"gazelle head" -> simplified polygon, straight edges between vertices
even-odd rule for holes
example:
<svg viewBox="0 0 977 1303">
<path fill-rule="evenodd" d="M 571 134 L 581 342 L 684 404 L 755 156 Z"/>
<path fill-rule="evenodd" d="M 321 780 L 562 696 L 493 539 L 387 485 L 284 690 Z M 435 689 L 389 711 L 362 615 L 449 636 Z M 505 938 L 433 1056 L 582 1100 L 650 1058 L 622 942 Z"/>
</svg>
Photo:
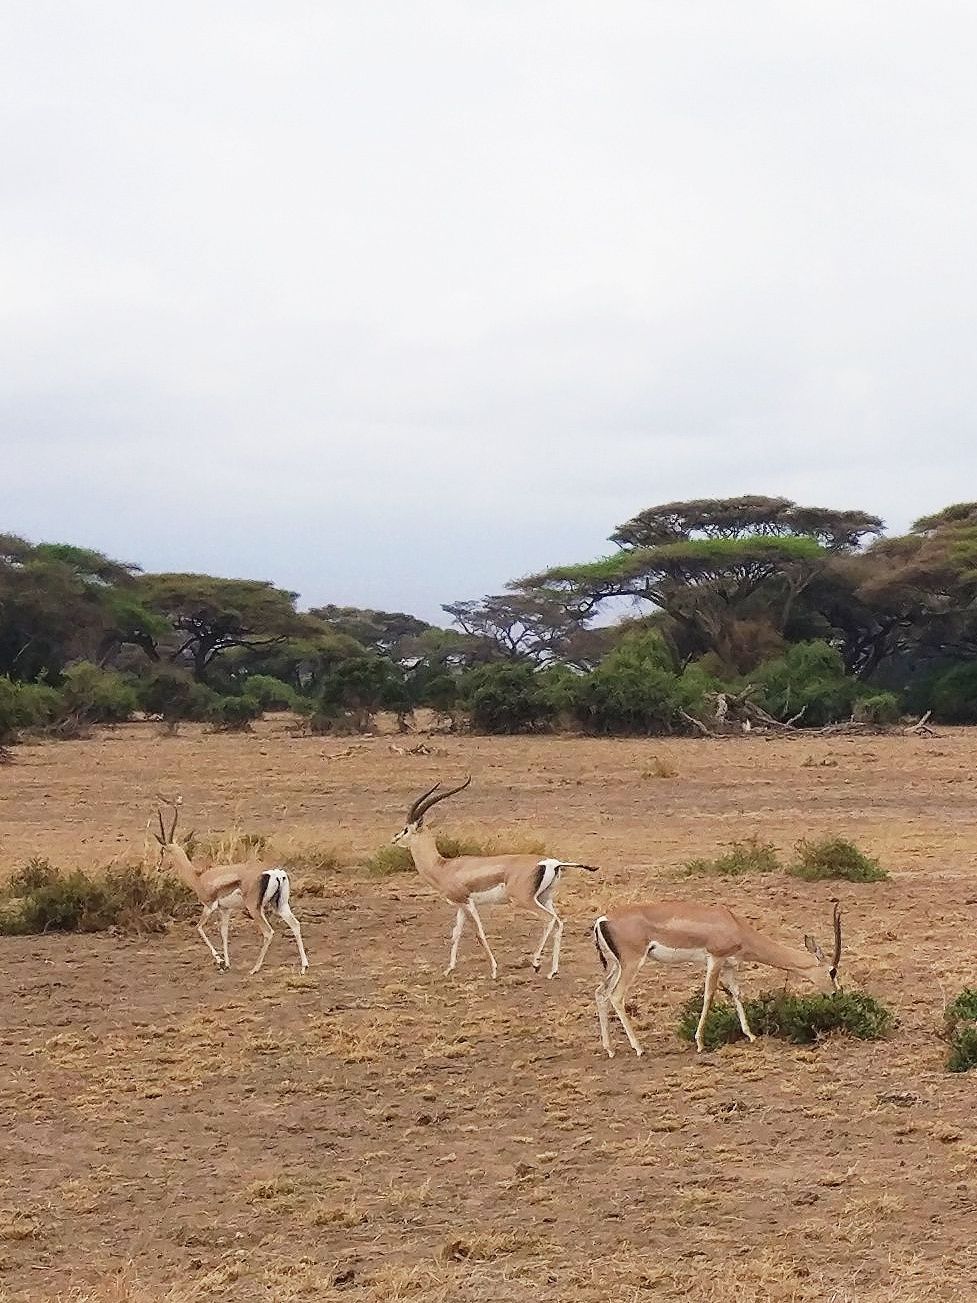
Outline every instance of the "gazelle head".
<svg viewBox="0 0 977 1303">
<path fill-rule="evenodd" d="M 402 831 L 396 834 L 391 841 L 396 845 L 409 845 L 412 839 L 422 830 L 424 816 L 435 804 L 446 799 L 468 787 L 472 780 L 469 774 L 463 783 L 455 788 L 440 793 L 440 780 L 431 788 L 416 799 L 408 811 L 406 824 Z"/>
<path fill-rule="evenodd" d="M 818 960 L 818 968 L 812 970 L 806 974 L 814 984 L 827 993 L 838 990 L 838 973 L 842 949 L 841 912 L 839 902 L 834 900 L 833 907 L 834 953 L 829 965 L 823 951 L 817 941 L 810 935 L 805 935 L 804 941 L 806 949 Z"/>
<path fill-rule="evenodd" d="M 174 812 L 168 831 L 165 826 L 162 809 L 157 807 L 158 832 L 153 828 L 153 834 L 160 848 L 156 869 L 161 870 L 165 867 L 171 867 L 175 858 L 189 862 L 185 850 L 176 840 L 176 830 L 183 797 L 179 795 L 172 799 L 162 796 L 157 797 L 160 802 L 171 807 Z"/>
</svg>

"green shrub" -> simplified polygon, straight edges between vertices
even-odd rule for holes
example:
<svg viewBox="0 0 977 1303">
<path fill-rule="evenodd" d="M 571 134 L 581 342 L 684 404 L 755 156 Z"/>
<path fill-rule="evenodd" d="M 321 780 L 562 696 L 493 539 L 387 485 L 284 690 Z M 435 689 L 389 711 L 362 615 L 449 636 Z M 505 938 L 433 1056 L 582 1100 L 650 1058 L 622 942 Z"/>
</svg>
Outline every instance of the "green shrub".
<svg viewBox="0 0 977 1303">
<path fill-rule="evenodd" d="M 946 1065 L 948 1071 L 955 1072 L 968 1071 L 977 1066 L 977 988 L 964 988 L 945 1010 L 943 1036 L 949 1043 Z"/>
<path fill-rule="evenodd" d="M 971 724 L 977 722 L 977 661 L 969 661 L 954 666 L 935 677 L 931 687 L 929 703 L 937 722 L 949 724 Z"/>
<path fill-rule="evenodd" d="M 140 709 L 148 715 L 156 716 L 171 724 L 186 720 L 205 720 L 217 696 L 210 688 L 198 682 L 186 671 L 170 665 L 157 665 L 137 680 L 135 685 Z"/>
<path fill-rule="evenodd" d="M 350 657 L 333 666 L 322 678 L 320 693 L 309 721 L 310 731 L 323 733 L 366 732 L 373 727 L 375 713 L 390 704 L 403 705 L 403 695 L 397 690 L 403 679 L 400 667 L 379 656 L 371 654 Z"/>
<path fill-rule="evenodd" d="M 263 710 L 270 711 L 295 708 L 297 694 L 290 685 L 270 675 L 264 674 L 254 674 L 247 677 L 244 684 L 245 695 L 259 703 Z"/>
<path fill-rule="evenodd" d="M 691 875 L 708 875 L 726 877 L 740 876 L 752 873 L 766 873 L 776 871 L 782 867 L 776 849 L 772 844 L 761 841 L 755 836 L 741 842 L 733 842 L 724 854 L 714 859 L 696 859 L 686 863 L 685 872 Z"/>
<path fill-rule="evenodd" d="M 854 710 L 855 719 L 869 724 L 881 726 L 894 724 L 899 720 L 901 713 L 899 697 L 894 692 L 884 691 L 860 699 L 856 702 Z"/>
<path fill-rule="evenodd" d="M 500 663 L 480 667 L 469 672 L 462 681 L 462 699 L 471 716 L 472 727 L 479 732 L 493 734 L 512 734 L 536 731 L 549 725 L 556 716 L 557 707 L 545 690 L 546 682 L 531 666 L 520 663 Z"/>
<path fill-rule="evenodd" d="M 215 732 L 250 732 L 253 721 L 261 717 L 262 709 L 260 703 L 248 695 L 234 697 L 217 697 L 208 708 L 206 717 Z"/>
<path fill-rule="evenodd" d="M 67 713 L 92 724 L 111 724 L 124 722 L 132 717 L 139 705 L 136 690 L 124 676 L 116 671 L 103 669 L 91 662 L 81 661 L 71 666 L 64 672 L 61 692 Z"/>
<path fill-rule="evenodd" d="M 4 906 L 0 914 L 0 934 L 13 935 L 37 934 L 52 931 L 93 932 L 114 927 L 129 931 L 160 931 L 173 918 L 193 913 L 197 904 L 196 899 L 183 884 L 173 877 L 145 870 L 140 866 L 112 866 L 90 875 L 77 870 L 66 873 L 52 867 L 47 861 L 33 860 L 5 884 L 0 895 Z"/>
<path fill-rule="evenodd" d="M 838 879 L 860 883 L 887 880 L 890 874 L 875 859 L 866 855 L 851 842 L 841 838 L 824 838 L 816 841 L 800 840 L 795 847 L 795 860 L 787 869 L 791 875 L 807 881 Z"/>
<path fill-rule="evenodd" d="M 861 1039 L 872 1040 L 887 1037 L 898 1024 L 892 1012 L 870 995 L 860 992 L 835 992 L 831 994 L 798 995 L 782 990 L 760 994 L 759 998 L 743 1001 L 747 1019 L 754 1035 L 774 1036 L 796 1044 L 814 1044 L 830 1033 L 837 1032 Z M 714 1001 L 703 1031 L 704 1046 L 710 1050 L 743 1038 L 734 1006 L 726 1001 Z M 693 1042 L 702 1007 L 703 993 L 701 989 L 681 1007 L 678 1031 L 681 1038 Z"/>
<path fill-rule="evenodd" d="M 0 743 L 15 741 L 19 730 L 43 727 L 53 722 L 64 710 L 64 703 L 60 693 L 46 684 L 38 683 L 21 683 L 0 675 Z"/>
<path fill-rule="evenodd" d="M 591 673 L 581 678 L 576 694 L 575 709 L 580 725 L 589 732 L 599 734 L 634 734 L 649 735 L 689 731 L 682 711 L 696 717 L 704 710 L 706 693 L 715 687 L 714 681 L 698 666 L 689 666 L 682 672 L 676 671 L 669 652 L 657 634 L 645 634 L 627 636 Z"/>
<path fill-rule="evenodd" d="M 849 717 L 852 712 L 858 688 L 857 682 L 846 675 L 841 654 L 825 642 L 815 641 L 792 645 L 782 656 L 766 662 L 750 675 L 751 680 L 758 688 L 757 703 L 777 719 L 785 720 L 796 715 L 803 709 L 801 721 L 804 725 L 820 726 Z"/>
</svg>

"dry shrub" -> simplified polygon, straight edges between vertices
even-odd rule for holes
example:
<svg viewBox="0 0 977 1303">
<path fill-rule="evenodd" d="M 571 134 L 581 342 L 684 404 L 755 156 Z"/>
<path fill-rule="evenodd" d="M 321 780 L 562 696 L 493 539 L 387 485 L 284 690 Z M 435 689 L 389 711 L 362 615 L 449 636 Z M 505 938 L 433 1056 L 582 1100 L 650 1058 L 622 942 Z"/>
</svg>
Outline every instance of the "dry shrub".
<svg viewBox="0 0 977 1303">
<path fill-rule="evenodd" d="M 776 871 L 781 867 L 776 849 L 772 844 L 763 842 L 754 836 L 742 842 L 733 842 L 724 854 L 714 859 L 696 859 L 686 863 L 685 872 L 690 875 L 706 875 L 726 877 L 735 877 L 753 873 L 766 873 Z"/>
<path fill-rule="evenodd" d="M 114 928 L 134 932 L 162 931 L 172 919 L 192 914 L 196 900 L 182 883 L 170 876 L 158 874 L 139 865 L 113 864 L 90 875 L 78 870 L 66 872 L 37 857 L 11 876 L 0 894 L 0 935 L 28 935 L 52 931 L 93 932 Z"/>
</svg>

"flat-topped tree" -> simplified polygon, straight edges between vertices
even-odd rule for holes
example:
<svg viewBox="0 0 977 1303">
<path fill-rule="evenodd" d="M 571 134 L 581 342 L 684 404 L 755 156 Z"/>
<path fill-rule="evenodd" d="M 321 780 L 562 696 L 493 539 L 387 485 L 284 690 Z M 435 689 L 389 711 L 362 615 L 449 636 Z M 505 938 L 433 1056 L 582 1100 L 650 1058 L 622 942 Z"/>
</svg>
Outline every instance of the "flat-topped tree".
<svg viewBox="0 0 977 1303">
<path fill-rule="evenodd" d="M 173 661 L 189 660 L 196 679 L 203 681 L 210 663 L 226 649 L 240 647 L 252 649 L 271 646 L 322 627 L 294 610 L 297 594 L 280 589 L 268 581 L 228 579 L 198 574 L 150 574 L 142 577 L 139 587 L 145 604 L 165 616 L 176 632 L 179 641 L 170 656 Z"/>
<path fill-rule="evenodd" d="M 804 591 L 835 557 L 854 554 L 864 538 L 880 533 L 882 522 L 864 512 L 802 507 L 784 498 L 749 497 L 669 503 L 649 508 L 618 528 L 611 538 L 622 550 L 595 562 L 553 568 L 512 586 L 557 595 L 571 614 L 583 619 L 609 599 L 624 597 L 648 602 L 662 611 L 668 621 L 666 631 L 682 657 L 713 652 L 735 669 L 752 669 L 750 649 L 766 641 L 755 637 L 755 626 L 766 625 L 774 639 L 785 637 Z M 739 637 L 744 622 L 751 626 L 750 638 Z"/>
</svg>

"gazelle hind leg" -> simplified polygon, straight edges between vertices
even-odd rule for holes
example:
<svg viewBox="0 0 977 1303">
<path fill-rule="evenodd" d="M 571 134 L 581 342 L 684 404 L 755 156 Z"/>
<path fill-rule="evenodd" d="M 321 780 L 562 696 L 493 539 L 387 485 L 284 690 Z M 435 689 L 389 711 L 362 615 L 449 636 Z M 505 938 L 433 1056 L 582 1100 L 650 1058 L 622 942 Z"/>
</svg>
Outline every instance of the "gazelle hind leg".
<svg viewBox="0 0 977 1303">
<path fill-rule="evenodd" d="M 636 1055 L 641 1056 L 643 1052 L 626 1011 L 625 1004 L 627 994 L 633 985 L 644 959 L 630 962 L 626 967 L 621 966 L 617 980 L 609 989 L 608 997 Z"/>
<path fill-rule="evenodd" d="M 609 998 L 608 993 L 609 989 L 617 980 L 620 973 L 620 966 L 615 960 L 611 960 L 611 965 L 604 979 L 595 991 L 595 998 L 599 1022 L 601 1043 L 609 1058 L 615 1056 L 610 1041 L 608 1010 Z"/>
<path fill-rule="evenodd" d="M 703 1033 L 706 1021 L 716 990 L 722 970 L 723 964 L 721 960 L 717 960 L 714 956 L 708 955 L 707 960 L 706 976 L 702 1009 L 695 1034 L 695 1041 L 698 1053 L 704 1050 Z"/>
<path fill-rule="evenodd" d="M 295 940 L 299 954 L 302 974 L 309 968 L 309 961 L 305 950 L 299 921 L 291 910 L 289 904 L 284 904 L 279 910 L 279 914 L 291 931 Z"/>
<path fill-rule="evenodd" d="M 721 984 L 733 1001 L 743 1033 L 750 1042 L 754 1042 L 756 1038 L 749 1026 L 741 997 L 741 993 L 735 973 L 735 967 L 728 962 L 724 969 L 721 979 Z"/>
<path fill-rule="evenodd" d="M 219 911 L 219 923 L 223 952 L 223 966 L 225 970 L 229 970 L 230 966 L 229 955 L 229 928 L 231 911 L 222 907 Z"/>
<path fill-rule="evenodd" d="M 445 977 L 450 975 L 456 967 L 459 946 L 464 927 L 466 912 L 462 906 L 457 909 L 455 924 L 452 933 L 452 941 L 448 966 L 444 973 Z"/>
<path fill-rule="evenodd" d="M 473 902 L 469 901 L 465 907 L 465 911 L 475 924 L 477 935 L 480 943 L 484 949 L 490 961 L 492 978 L 495 979 L 497 975 L 497 963 L 484 932 L 479 914 Z"/>
<path fill-rule="evenodd" d="M 250 971 L 250 975 L 255 975 L 260 971 L 269 947 L 274 937 L 274 930 L 268 921 L 262 909 L 254 919 L 263 934 L 263 943 L 257 961 Z"/>
<path fill-rule="evenodd" d="M 216 903 L 204 906 L 197 926 L 197 930 L 211 954 L 215 963 L 220 967 L 222 963 L 221 957 L 211 942 L 204 927 L 205 922 L 217 908 Z"/>
<path fill-rule="evenodd" d="M 541 959 L 551 935 L 555 928 L 557 934 L 554 943 L 554 956 L 551 962 L 549 977 L 553 977 L 556 973 L 558 968 L 560 938 L 562 933 L 562 921 L 548 898 L 534 900 L 534 912 L 541 913 L 546 917 L 543 933 L 537 948 L 533 955 L 531 960 L 533 968 L 538 971 L 541 963 Z"/>
</svg>

